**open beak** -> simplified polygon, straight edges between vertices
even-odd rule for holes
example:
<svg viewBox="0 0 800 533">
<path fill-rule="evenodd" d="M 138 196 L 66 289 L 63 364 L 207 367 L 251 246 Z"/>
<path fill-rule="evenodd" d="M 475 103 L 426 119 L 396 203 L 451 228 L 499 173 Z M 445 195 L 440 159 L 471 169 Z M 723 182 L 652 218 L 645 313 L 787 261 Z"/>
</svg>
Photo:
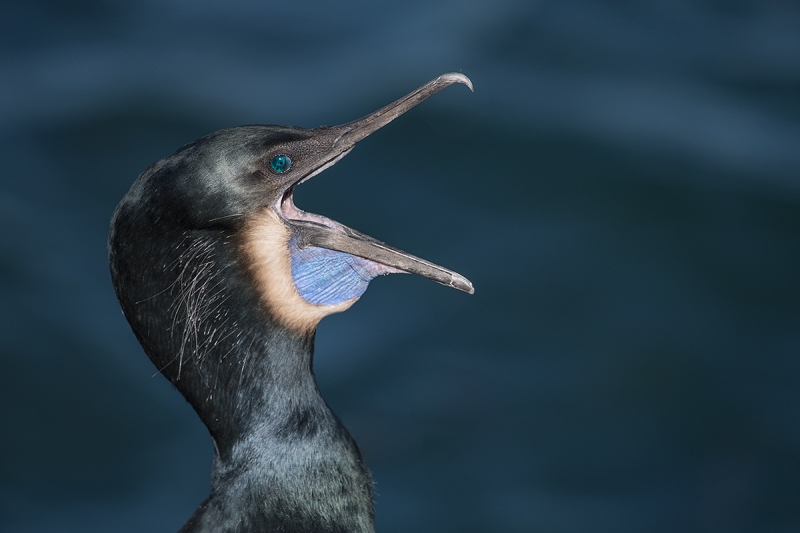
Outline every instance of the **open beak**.
<svg viewBox="0 0 800 533">
<path fill-rule="evenodd" d="M 330 167 L 347 154 L 360 141 L 440 90 L 455 83 L 461 83 L 473 90 L 471 81 L 461 73 L 450 73 L 442 75 L 389 105 L 358 120 L 337 127 L 325 127 L 315 130 L 330 148 L 326 150 L 317 168 L 290 186 L 281 200 L 281 212 L 301 247 L 313 246 L 351 254 L 390 267 L 399 271 L 417 274 L 442 284 L 472 294 L 474 289 L 470 281 L 457 273 L 407 253 L 322 216 L 304 212 L 294 206 L 291 195 L 295 184 L 304 181 Z"/>
</svg>

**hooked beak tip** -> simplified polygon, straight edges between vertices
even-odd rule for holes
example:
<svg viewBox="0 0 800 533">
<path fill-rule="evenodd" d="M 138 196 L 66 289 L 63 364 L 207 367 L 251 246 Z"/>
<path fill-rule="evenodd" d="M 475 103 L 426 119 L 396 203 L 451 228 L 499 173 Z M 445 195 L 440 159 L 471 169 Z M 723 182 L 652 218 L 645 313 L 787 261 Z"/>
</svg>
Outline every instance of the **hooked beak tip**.
<svg viewBox="0 0 800 533">
<path fill-rule="evenodd" d="M 455 83 L 460 83 L 466 85 L 474 94 L 474 87 L 470 79 L 465 75 L 461 73 L 448 73 L 441 75 L 438 79 L 448 83 L 449 81 L 448 85 Z"/>
</svg>

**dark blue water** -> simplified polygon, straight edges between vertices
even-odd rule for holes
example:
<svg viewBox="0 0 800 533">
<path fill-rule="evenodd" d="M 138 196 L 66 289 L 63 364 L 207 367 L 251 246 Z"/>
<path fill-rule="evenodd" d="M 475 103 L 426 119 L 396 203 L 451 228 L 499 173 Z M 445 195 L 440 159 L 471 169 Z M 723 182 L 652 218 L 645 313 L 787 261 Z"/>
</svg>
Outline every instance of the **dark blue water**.
<svg viewBox="0 0 800 533">
<path fill-rule="evenodd" d="M 292 2 L 83 2 L 6 2 L 0 9 L 0 336 L 0 530 L 11 532 L 175 532 L 207 493 L 212 449 L 204 427 L 144 356 L 118 309 L 107 272 L 105 244 L 110 213 L 141 170 L 188 141 L 220 128 L 246 123 L 337 124 L 362 116 L 446 71 L 462 71 L 475 81 L 475 94 L 460 86 L 448 89 L 361 144 L 349 157 L 296 192 L 296 203 L 465 274 L 477 289 L 472 297 L 408 275 L 376 280 L 353 310 L 325 320 L 318 331 L 316 370 L 323 394 L 353 433 L 376 480 L 379 532 L 745 532 L 800 532 L 800 5 L 790 1 L 598 1 Z"/>
</svg>

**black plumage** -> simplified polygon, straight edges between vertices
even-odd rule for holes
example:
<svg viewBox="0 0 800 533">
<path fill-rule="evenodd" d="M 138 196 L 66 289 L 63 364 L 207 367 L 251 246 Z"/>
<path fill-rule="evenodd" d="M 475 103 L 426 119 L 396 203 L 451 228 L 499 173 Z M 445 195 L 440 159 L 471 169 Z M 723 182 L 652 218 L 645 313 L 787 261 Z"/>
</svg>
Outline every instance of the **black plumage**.
<svg viewBox="0 0 800 533">
<path fill-rule="evenodd" d="M 404 253 L 325 218 L 300 211 L 291 203 L 294 186 L 347 154 L 358 141 L 445 86 L 470 81 L 460 75 L 444 75 L 384 109 L 342 127 L 307 129 L 283 126 L 246 126 L 216 132 L 182 147 L 175 154 L 150 166 L 137 180 L 114 212 L 109 239 L 110 265 L 114 286 L 124 313 L 143 348 L 160 372 L 181 392 L 208 428 L 215 446 L 211 493 L 181 530 L 185 532 L 373 532 L 373 483 L 354 440 L 322 399 L 312 371 L 315 326 L 323 316 L 346 309 L 356 298 L 328 305 L 311 304 L 297 290 L 292 279 L 301 268 L 296 251 L 311 247 L 358 261 L 373 275 L 395 272 L 415 272 L 471 293 L 471 284 L 461 276 Z M 292 168 L 274 167 L 276 156 Z"/>
</svg>

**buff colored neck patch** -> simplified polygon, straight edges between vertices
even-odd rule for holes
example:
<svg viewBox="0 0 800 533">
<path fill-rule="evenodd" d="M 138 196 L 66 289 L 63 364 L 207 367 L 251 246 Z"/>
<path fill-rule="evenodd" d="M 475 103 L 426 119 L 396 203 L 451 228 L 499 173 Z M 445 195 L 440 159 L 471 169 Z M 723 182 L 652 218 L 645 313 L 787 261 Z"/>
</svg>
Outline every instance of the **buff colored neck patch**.
<svg viewBox="0 0 800 533">
<path fill-rule="evenodd" d="M 348 309 L 358 299 L 341 300 L 335 305 L 313 304 L 299 294 L 292 270 L 291 233 L 287 227 L 271 209 L 265 209 L 248 218 L 242 232 L 241 248 L 245 262 L 254 279 L 255 285 L 264 304 L 274 317 L 289 328 L 300 331 L 312 331 L 323 317 Z"/>
</svg>

